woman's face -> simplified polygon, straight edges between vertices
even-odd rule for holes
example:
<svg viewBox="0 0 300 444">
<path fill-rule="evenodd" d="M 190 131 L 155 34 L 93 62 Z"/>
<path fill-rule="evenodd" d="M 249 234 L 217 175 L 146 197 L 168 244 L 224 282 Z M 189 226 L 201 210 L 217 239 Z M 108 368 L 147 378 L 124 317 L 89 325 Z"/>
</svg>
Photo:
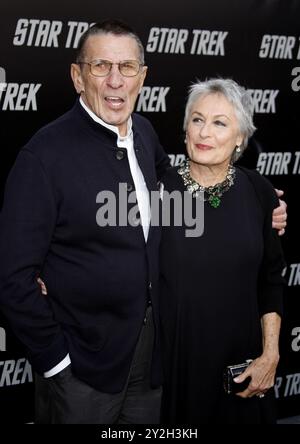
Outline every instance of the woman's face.
<svg viewBox="0 0 300 444">
<path fill-rule="evenodd" d="M 191 160 L 196 163 L 207 166 L 222 166 L 227 167 L 231 159 L 232 154 L 236 146 L 242 143 L 243 138 L 240 132 L 239 125 L 235 110 L 233 106 L 222 93 L 211 93 L 201 97 L 193 104 L 188 122 L 186 133 L 186 142 L 188 155 Z"/>
</svg>

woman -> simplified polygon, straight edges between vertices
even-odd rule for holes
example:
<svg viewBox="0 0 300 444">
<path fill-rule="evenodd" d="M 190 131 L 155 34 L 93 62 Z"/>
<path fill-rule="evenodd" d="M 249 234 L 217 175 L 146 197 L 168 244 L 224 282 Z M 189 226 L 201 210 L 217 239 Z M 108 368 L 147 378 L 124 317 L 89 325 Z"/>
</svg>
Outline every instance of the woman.
<svg viewBox="0 0 300 444">
<path fill-rule="evenodd" d="M 185 113 L 184 126 L 186 133 L 186 146 L 189 159 L 180 167 L 169 169 L 163 180 L 165 192 L 188 191 L 195 197 L 194 202 L 204 194 L 204 234 L 199 237 L 185 237 L 186 226 L 171 226 L 163 228 L 161 251 L 161 316 L 165 378 L 163 406 L 163 422 L 180 424 L 187 423 L 203 424 L 208 423 L 273 423 L 275 419 L 272 387 L 279 358 L 278 343 L 282 305 L 282 294 L 284 282 L 280 274 L 284 265 L 278 234 L 271 227 L 272 211 L 279 203 L 272 186 L 256 172 L 233 166 L 246 147 L 248 139 L 254 132 L 251 101 L 245 89 L 230 79 L 213 79 L 205 82 L 198 82 L 191 87 Z M 227 366 L 240 364 L 252 360 L 243 374 L 238 377 L 234 388 L 237 394 L 227 394 L 224 389 L 223 374 Z"/>
</svg>

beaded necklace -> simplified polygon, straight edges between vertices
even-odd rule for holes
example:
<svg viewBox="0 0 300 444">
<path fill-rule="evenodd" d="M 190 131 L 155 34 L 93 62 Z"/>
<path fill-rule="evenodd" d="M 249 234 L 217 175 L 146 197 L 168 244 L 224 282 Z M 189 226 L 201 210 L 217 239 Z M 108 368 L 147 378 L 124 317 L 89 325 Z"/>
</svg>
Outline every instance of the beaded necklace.
<svg viewBox="0 0 300 444">
<path fill-rule="evenodd" d="M 224 193 L 234 184 L 235 176 L 235 167 L 230 164 L 224 181 L 213 186 L 205 187 L 201 185 L 193 179 L 190 175 L 190 161 L 186 159 L 178 170 L 178 174 L 182 177 L 184 184 L 190 194 L 191 193 L 194 197 L 199 197 L 202 192 L 205 200 L 203 201 L 208 201 L 210 205 L 214 208 L 218 208 L 221 202 L 221 198 Z"/>
</svg>

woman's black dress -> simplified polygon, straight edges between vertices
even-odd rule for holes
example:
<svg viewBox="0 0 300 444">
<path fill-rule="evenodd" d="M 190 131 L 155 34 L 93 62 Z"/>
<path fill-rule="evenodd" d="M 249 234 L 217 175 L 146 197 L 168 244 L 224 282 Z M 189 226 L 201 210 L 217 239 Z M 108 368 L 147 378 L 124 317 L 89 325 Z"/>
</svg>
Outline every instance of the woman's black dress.
<svg viewBox="0 0 300 444">
<path fill-rule="evenodd" d="M 161 250 L 161 318 L 165 380 L 163 400 L 163 422 L 175 424 L 236 423 L 256 423 L 271 422 L 275 420 L 273 389 L 263 398 L 241 399 L 234 395 L 226 395 L 223 388 L 223 371 L 227 365 L 243 363 L 246 359 L 259 357 L 262 349 L 260 318 L 264 313 L 275 311 L 281 313 L 283 281 L 281 275 L 283 260 L 278 235 L 271 228 L 271 215 L 273 207 L 277 206 L 275 193 L 269 183 L 255 172 L 237 168 L 235 183 L 222 197 L 220 206 L 214 209 L 206 201 L 204 205 L 204 234 L 197 238 L 185 236 L 186 226 L 176 227 L 163 227 Z M 176 168 L 172 168 L 163 179 L 165 191 L 186 191 L 183 181 Z M 256 193 L 265 193 L 263 201 Z M 270 207 L 266 210 L 264 202 Z"/>
</svg>

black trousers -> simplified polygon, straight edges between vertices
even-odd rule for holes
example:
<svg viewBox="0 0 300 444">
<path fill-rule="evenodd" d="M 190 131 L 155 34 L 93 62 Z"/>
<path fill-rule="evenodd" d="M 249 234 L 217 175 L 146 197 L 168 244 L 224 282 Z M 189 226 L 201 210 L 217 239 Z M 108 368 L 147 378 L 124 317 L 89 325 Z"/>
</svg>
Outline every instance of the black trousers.
<svg viewBox="0 0 300 444">
<path fill-rule="evenodd" d="M 156 424 L 160 422 L 161 388 L 152 389 L 150 385 L 150 371 L 154 332 L 151 306 L 147 311 L 144 324 L 141 331 L 127 381 L 121 393 L 113 394 L 100 392 L 74 377 L 70 366 L 51 378 L 46 378 L 36 375 L 35 384 L 35 423 L 40 424 Z"/>
</svg>

